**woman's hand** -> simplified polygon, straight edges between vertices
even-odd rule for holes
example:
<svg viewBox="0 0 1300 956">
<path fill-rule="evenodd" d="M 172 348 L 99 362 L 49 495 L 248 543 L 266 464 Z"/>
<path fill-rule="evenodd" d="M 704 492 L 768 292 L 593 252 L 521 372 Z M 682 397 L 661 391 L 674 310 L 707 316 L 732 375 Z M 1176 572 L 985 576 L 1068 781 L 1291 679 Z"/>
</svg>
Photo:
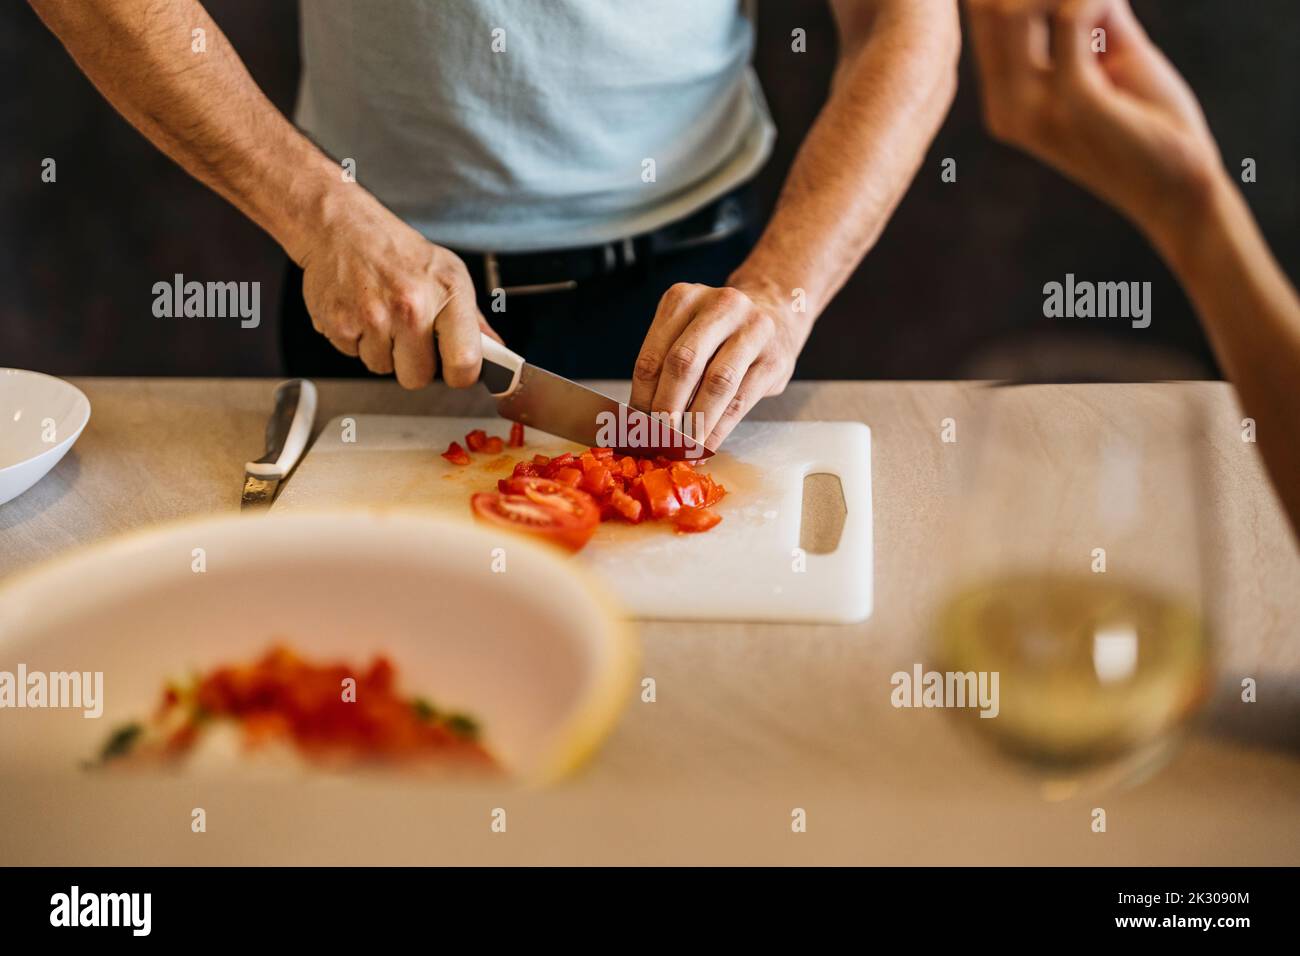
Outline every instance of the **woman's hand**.
<svg viewBox="0 0 1300 956">
<path fill-rule="evenodd" d="M 985 120 L 994 136 L 1033 154 L 1121 209 L 1159 244 L 1198 216 L 1223 173 L 1218 151 L 1193 92 L 1139 25 L 1127 0 L 968 0 L 970 28 L 981 78 Z"/>
</svg>

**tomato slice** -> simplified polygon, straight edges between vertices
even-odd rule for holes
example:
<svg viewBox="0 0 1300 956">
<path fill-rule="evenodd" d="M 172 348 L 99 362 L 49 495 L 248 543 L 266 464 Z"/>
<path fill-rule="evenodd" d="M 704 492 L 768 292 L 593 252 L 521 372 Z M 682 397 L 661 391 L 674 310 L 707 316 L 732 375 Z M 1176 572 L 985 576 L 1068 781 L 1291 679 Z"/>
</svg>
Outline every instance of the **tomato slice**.
<svg viewBox="0 0 1300 956">
<path fill-rule="evenodd" d="M 707 531 L 717 525 L 721 520 L 720 516 L 706 508 L 684 507 L 673 517 L 674 530 L 678 533 L 697 533 Z"/>
<path fill-rule="evenodd" d="M 593 534 L 600 521 L 599 508 L 589 495 L 549 479 L 533 478 L 514 478 L 501 480 L 502 492 L 480 492 L 471 497 L 471 507 L 476 518 L 487 523 L 526 533 L 573 551 L 581 549 Z"/>
<path fill-rule="evenodd" d="M 670 474 L 667 469 L 652 469 L 641 476 L 642 487 L 652 515 L 656 518 L 664 518 L 674 514 L 680 509 L 680 502 L 676 495 Z"/>
<path fill-rule="evenodd" d="M 525 436 L 524 427 L 521 423 L 515 422 L 511 425 L 508 442 L 509 447 L 522 447 L 525 443 Z"/>
<path fill-rule="evenodd" d="M 536 477 L 508 478 L 508 489 L 510 493 L 524 496 L 538 504 L 559 511 L 584 523 L 598 523 L 599 510 L 594 499 L 583 491 L 551 479 Z"/>
<path fill-rule="evenodd" d="M 487 454 L 500 454 L 503 449 L 503 439 L 498 436 L 491 436 L 486 439 L 483 449 Z"/>
<path fill-rule="evenodd" d="M 465 435 L 467 449 L 472 452 L 477 452 L 482 450 L 487 442 L 487 437 L 486 432 L 482 429 L 475 429 Z"/>
<path fill-rule="evenodd" d="M 469 455 L 461 445 L 457 442 L 453 441 L 442 455 L 445 459 L 454 464 L 462 466 L 469 465 L 471 460 Z"/>
</svg>

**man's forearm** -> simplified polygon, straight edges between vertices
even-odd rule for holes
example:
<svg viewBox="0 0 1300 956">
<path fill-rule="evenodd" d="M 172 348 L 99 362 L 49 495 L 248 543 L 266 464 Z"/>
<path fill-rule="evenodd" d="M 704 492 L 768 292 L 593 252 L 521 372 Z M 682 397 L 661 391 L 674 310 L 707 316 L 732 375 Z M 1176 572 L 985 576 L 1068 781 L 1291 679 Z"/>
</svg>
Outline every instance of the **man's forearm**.
<svg viewBox="0 0 1300 956">
<path fill-rule="evenodd" d="M 292 258 L 300 262 L 312 231 L 325 221 L 341 180 L 339 169 L 281 114 L 256 85 L 231 45 L 197 0 L 31 0 L 33 8 L 107 100 L 146 137 L 191 174 L 227 199 L 274 237 Z M 205 52 L 193 52 L 192 37 L 195 29 L 203 29 Z"/>
<path fill-rule="evenodd" d="M 854 25 L 841 15 L 842 52 L 830 96 L 797 155 L 772 218 L 757 246 L 732 277 L 732 284 L 749 289 L 766 289 L 768 297 L 790 302 L 794 289 L 803 289 L 808 321 L 816 318 L 874 244 L 914 176 L 951 103 L 956 87 L 956 65 L 960 42 L 955 4 L 910 1 L 906 4 L 886 4 L 866 23 L 862 40 L 853 38 Z"/>
</svg>

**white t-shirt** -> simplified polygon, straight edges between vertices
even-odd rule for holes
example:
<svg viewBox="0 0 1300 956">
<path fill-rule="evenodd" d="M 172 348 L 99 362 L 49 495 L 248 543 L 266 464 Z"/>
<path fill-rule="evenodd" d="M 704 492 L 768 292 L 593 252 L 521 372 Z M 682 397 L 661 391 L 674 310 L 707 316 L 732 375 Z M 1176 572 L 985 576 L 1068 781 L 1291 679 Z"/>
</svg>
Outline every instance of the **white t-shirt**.
<svg viewBox="0 0 1300 956">
<path fill-rule="evenodd" d="M 336 160 L 353 159 L 358 182 L 434 242 L 466 250 L 517 251 L 593 244 L 642 233 L 683 217 L 752 177 L 769 155 L 775 132 L 751 67 L 753 22 L 741 0 L 302 0 L 303 72 L 296 123 Z"/>
</svg>

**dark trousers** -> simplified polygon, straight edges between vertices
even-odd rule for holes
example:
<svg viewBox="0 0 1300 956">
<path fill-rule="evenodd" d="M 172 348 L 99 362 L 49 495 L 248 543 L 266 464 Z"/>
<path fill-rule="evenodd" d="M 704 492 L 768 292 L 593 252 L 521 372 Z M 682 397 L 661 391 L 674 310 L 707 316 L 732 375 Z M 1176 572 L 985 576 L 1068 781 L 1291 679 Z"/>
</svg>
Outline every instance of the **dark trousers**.
<svg viewBox="0 0 1300 956">
<path fill-rule="evenodd" d="M 481 312 L 510 348 L 533 364 L 570 378 L 628 378 L 661 296 L 670 285 L 680 281 L 720 287 L 748 254 L 756 239 L 757 229 L 749 228 L 715 243 L 650 257 L 612 273 L 580 282 L 575 290 L 506 297 L 505 312 L 493 312 L 482 275 L 471 265 Z M 286 271 L 281 308 L 281 339 L 283 363 L 287 374 L 294 377 L 371 377 L 361 360 L 340 354 L 313 327 L 302 296 L 303 272 L 290 262 Z M 467 254 L 467 262 L 479 259 Z"/>
</svg>

